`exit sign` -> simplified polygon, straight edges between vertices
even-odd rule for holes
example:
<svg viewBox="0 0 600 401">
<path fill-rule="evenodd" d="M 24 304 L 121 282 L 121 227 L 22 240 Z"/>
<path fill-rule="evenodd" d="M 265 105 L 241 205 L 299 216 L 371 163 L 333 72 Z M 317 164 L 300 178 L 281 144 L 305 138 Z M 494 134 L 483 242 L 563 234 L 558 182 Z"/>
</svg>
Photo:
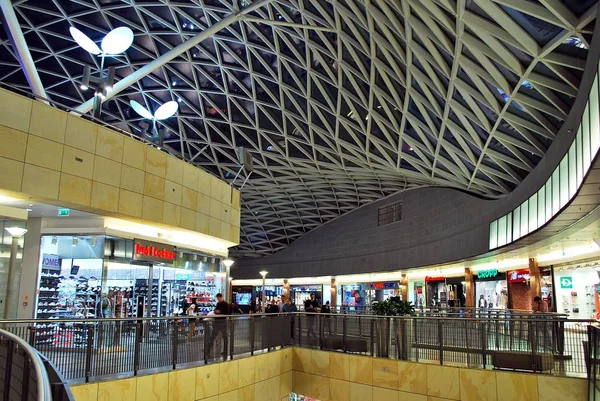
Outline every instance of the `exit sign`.
<svg viewBox="0 0 600 401">
<path fill-rule="evenodd" d="M 61 217 L 68 217 L 70 214 L 70 209 L 58 209 L 58 216 Z"/>
</svg>

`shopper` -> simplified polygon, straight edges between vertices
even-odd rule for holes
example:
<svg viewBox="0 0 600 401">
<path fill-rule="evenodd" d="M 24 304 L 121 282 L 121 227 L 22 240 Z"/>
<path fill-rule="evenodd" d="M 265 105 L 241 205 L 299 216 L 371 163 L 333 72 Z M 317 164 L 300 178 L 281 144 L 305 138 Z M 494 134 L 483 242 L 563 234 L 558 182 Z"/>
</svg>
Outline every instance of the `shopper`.
<svg viewBox="0 0 600 401">
<path fill-rule="evenodd" d="M 295 304 L 293 304 L 291 298 L 287 297 L 285 299 L 285 303 L 282 308 L 282 312 L 287 313 L 293 313 L 298 312 L 298 310 Z M 291 314 L 289 316 L 290 325 L 291 337 L 289 338 L 293 339 L 294 337 L 295 319 L 295 315 Z"/>
<path fill-rule="evenodd" d="M 316 299 L 316 293 L 310 293 L 310 299 L 305 301 L 305 312 L 307 312 L 308 331 L 307 332 L 308 337 L 314 337 L 314 329 L 315 317 L 314 313 L 318 312 L 318 307 L 319 307 L 318 303 Z"/>
<path fill-rule="evenodd" d="M 276 300 L 271 300 L 271 302 L 267 305 L 265 309 L 265 313 L 271 314 L 274 313 L 279 313 L 279 309 L 275 301 Z"/>
<path fill-rule="evenodd" d="M 209 356 L 211 354 L 212 348 L 217 337 L 221 334 L 223 343 L 223 349 L 222 353 L 223 357 L 226 357 L 227 353 L 228 336 L 227 333 L 227 321 L 225 317 L 230 314 L 229 305 L 225 302 L 222 294 L 218 293 L 216 297 L 217 301 L 217 304 L 214 310 L 215 319 L 214 320 L 207 351 Z"/>
<path fill-rule="evenodd" d="M 549 312 L 549 310 L 548 303 L 538 296 L 537 296 L 533 299 L 532 308 L 533 312 L 540 313 L 545 313 Z"/>
<path fill-rule="evenodd" d="M 326 329 L 329 334 L 331 334 L 331 328 L 330 313 L 331 315 L 330 301 L 327 301 L 326 304 L 321 307 L 320 312 L 322 314 L 324 314 L 323 318 L 323 332 Z"/>
<path fill-rule="evenodd" d="M 282 312 L 286 313 L 297 312 L 298 312 L 298 310 L 295 304 L 293 304 L 291 298 L 287 297 L 286 296 L 285 303 L 282 308 Z"/>
<path fill-rule="evenodd" d="M 195 298 L 192 298 L 191 303 L 188 307 L 186 311 L 186 315 L 188 316 L 188 342 L 192 340 L 192 336 L 196 336 L 196 317 L 199 312 L 199 299 Z"/>
</svg>

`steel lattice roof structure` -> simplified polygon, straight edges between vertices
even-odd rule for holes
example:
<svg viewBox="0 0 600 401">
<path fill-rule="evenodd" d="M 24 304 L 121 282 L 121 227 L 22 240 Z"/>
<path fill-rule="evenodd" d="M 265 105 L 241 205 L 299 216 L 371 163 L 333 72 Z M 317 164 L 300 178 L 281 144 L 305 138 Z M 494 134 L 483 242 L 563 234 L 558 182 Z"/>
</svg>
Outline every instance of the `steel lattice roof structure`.
<svg viewBox="0 0 600 401">
<path fill-rule="evenodd" d="M 94 95 L 79 88 L 84 64 L 98 72 L 100 60 L 79 47 L 68 33 L 73 25 L 97 42 L 114 27 L 129 26 L 135 34 L 134 45 L 121 57 L 107 59 L 107 65 L 115 65 L 117 82 L 162 56 L 212 27 L 217 31 L 121 90 L 104 103 L 102 119 L 136 135 L 143 135 L 139 117 L 128 104 L 132 98 L 152 110 L 166 101 L 175 100 L 181 105 L 177 117 L 164 122 L 169 128 L 163 148 L 231 182 L 240 168 L 236 152 L 240 145 L 250 150 L 255 167 L 242 193 L 242 238 L 235 256 L 254 257 L 274 253 L 309 231 L 360 206 L 408 188 L 433 185 L 447 186 L 490 197 L 499 197 L 515 188 L 543 157 L 572 107 L 584 67 L 597 12 L 596 0 L 259 0 L 158 0 L 12 0 L 16 21 L 4 16 L 3 27 L 15 22 L 26 42 L 47 98 L 70 107 L 80 107 Z M 24 66 L 11 37 L 3 28 L 0 32 L 0 82 L 28 89 L 32 71 Z M 244 172 L 234 185 L 239 186 L 246 177 Z"/>
</svg>

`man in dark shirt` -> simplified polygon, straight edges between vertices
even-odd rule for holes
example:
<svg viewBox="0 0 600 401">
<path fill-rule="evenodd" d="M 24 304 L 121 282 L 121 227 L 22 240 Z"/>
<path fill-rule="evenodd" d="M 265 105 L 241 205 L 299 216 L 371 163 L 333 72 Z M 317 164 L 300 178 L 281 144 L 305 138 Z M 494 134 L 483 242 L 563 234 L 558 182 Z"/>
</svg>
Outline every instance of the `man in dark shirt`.
<svg viewBox="0 0 600 401">
<path fill-rule="evenodd" d="M 316 299 L 316 293 L 310 293 L 310 299 L 305 301 L 305 312 L 310 313 L 307 315 L 308 327 L 307 333 L 308 337 L 314 336 L 315 315 L 311 314 L 318 312 L 318 307 L 319 307 L 318 303 Z"/>
<path fill-rule="evenodd" d="M 216 317 L 214 320 L 209 342 L 208 348 L 207 350 L 209 354 L 212 354 L 212 348 L 216 339 L 219 334 L 221 334 L 223 343 L 223 351 L 222 355 L 226 358 L 227 354 L 228 337 L 227 330 L 227 321 L 225 317 Z M 225 302 L 221 293 L 218 293 L 216 297 L 218 302 L 213 313 L 218 316 L 224 316 L 229 315 L 229 305 Z"/>
</svg>

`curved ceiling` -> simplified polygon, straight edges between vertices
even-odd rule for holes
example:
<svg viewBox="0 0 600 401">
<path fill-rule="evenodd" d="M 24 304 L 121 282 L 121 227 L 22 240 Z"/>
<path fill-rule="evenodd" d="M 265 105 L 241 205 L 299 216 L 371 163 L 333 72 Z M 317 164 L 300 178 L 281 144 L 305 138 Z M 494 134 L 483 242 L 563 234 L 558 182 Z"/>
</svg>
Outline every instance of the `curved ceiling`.
<svg viewBox="0 0 600 401">
<path fill-rule="evenodd" d="M 405 188 L 429 185 L 446 185 L 489 196 L 501 196 L 516 187 L 544 156 L 573 104 L 585 63 L 597 10 L 596 0 L 425 0 L 330 1 L 322 0 L 227 1 L 207 0 L 16 0 L 12 3 L 46 92 L 53 101 L 75 108 L 93 96 L 79 87 L 85 63 L 97 74 L 101 60 L 79 48 L 69 34 L 69 26 L 76 26 L 97 43 L 113 28 L 128 25 L 135 34 L 134 43 L 124 56 L 105 60 L 116 67 L 117 81 L 237 11 L 236 7 L 258 7 L 172 60 L 103 103 L 102 119 L 138 135 L 144 135 L 139 124 L 144 120 L 131 109 L 129 100 L 136 100 L 152 111 L 167 101 L 176 100 L 181 105 L 177 117 L 163 121 L 169 129 L 164 142 L 165 149 L 231 182 L 240 168 L 235 151 L 240 145 L 250 150 L 255 168 L 243 189 L 242 238 L 235 256 L 262 256 L 276 252 L 305 233 L 342 214 Z M 0 81 L 27 88 L 27 81 L 6 33 L 0 32 Z M 239 186 L 246 177 L 244 172 L 234 185 Z"/>
</svg>

